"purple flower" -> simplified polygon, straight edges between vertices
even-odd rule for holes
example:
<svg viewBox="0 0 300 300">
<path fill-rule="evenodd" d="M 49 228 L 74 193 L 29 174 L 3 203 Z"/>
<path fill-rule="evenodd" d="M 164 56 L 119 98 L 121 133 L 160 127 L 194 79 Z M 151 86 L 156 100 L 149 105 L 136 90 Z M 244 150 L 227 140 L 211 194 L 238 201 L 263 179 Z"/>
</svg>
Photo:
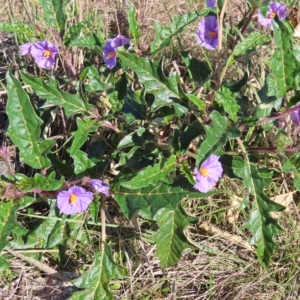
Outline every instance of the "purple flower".
<svg viewBox="0 0 300 300">
<path fill-rule="evenodd" d="M 101 193 L 107 196 L 109 196 L 109 185 L 100 180 L 96 179 L 89 179 L 87 183 L 90 186 L 96 191 L 99 193 Z"/>
<path fill-rule="evenodd" d="M 199 24 L 198 26 L 198 30 L 196 34 L 196 37 L 201 46 L 202 46 L 209 50 L 213 50 L 217 49 L 218 45 L 218 23 L 216 17 L 212 16 L 208 16 L 204 18 L 203 18 Z"/>
<path fill-rule="evenodd" d="M 209 191 L 214 185 L 222 176 L 223 169 L 221 164 L 218 160 L 220 156 L 213 154 L 211 155 L 210 155 L 208 159 L 204 161 L 200 168 L 199 172 L 196 167 L 194 170 L 194 173 L 196 177 L 196 183 L 193 187 L 203 193 L 205 193 Z"/>
<path fill-rule="evenodd" d="M 292 111 L 290 114 L 290 116 L 293 122 L 296 126 L 299 126 L 300 122 L 300 108 L 296 111 Z"/>
<path fill-rule="evenodd" d="M 216 0 L 207 0 L 207 6 L 210 8 L 214 8 L 216 5 Z"/>
<path fill-rule="evenodd" d="M 266 17 L 263 16 L 260 10 L 259 9 L 258 16 L 258 21 L 261 25 L 266 26 L 271 26 L 273 29 L 272 22 L 276 15 L 278 15 L 278 18 L 281 20 L 285 19 L 287 14 L 287 8 L 286 4 L 282 4 L 278 2 L 270 2 L 268 6 L 269 9 L 266 15 Z"/>
<path fill-rule="evenodd" d="M 37 67 L 48 69 L 52 68 L 55 62 L 55 57 L 58 52 L 58 47 L 54 44 L 50 42 L 46 41 L 38 41 L 40 42 L 32 43 L 27 43 L 20 46 L 20 54 L 22 55 L 31 54 L 35 61 L 35 63 L 39 66 Z"/>
<path fill-rule="evenodd" d="M 103 58 L 106 65 L 109 69 L 111 69 L 115 67 L 116 63 L 116 59 L 117 55 L 116 48 L 119 47 L 124 46 L 124 45 L 129 43 L 130 41 L 131 40 L 119 34 L 114 38 L 107 41 L 103 49 Z"/>
<path fill-rule="evenodd" d="M 93 199 L 93 195 L 92 192 L 87 192 L 84 188 L 76 186 L 72 187 L 67 191 L 64 191 L 60 192 L 57 196 L 57 205 L 60 211 L 61 212 L 67 215 L 76 214 L 76 213 L 80 213 L 86 210 Z"/>
</svg>

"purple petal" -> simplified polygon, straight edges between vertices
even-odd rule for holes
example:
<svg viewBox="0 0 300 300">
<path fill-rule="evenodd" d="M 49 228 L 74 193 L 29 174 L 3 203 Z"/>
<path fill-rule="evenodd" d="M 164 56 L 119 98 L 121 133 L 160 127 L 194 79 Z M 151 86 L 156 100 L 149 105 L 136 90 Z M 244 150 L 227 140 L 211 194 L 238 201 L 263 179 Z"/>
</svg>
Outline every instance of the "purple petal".
<svg viewBox="0 0 300 300">
<path fill-rule="evenodd" d="M 299 126 L 300 122 L 300 110 L 296 111 L 294 111 L 290 113 L 290 116 L 293 122 L 296 126 Z"/>
<path fill-rule="evenodd" d="M 115 47 L 117 48 L 118 47 L 126 45 L 124 44 L 128 44 L 130 43 L 130 39 L 125 37 L 124 36 L 119 34 L 120 35 L 118 35 L 114 38 L 112 39 L 112 43 L 113 42 Z"/>
<path fill-rule="evenodd" d="M 212 8 L 214 8 L 216 5 L 216 0 L 207 0 L 207 7 Z"/>
<path fill-rule="evenodd" d="M 203 193 L 207 193 L 210 189 L 211 190 L 214 185 L 214 183 L 210 182 L 207 177 L 201 176 L 201 179 L 195 183 L 194 188 L 198 190 Z"/>
<path fill-rule="evenodd" d="M 32 46 L 34 43 L 27 43 L 20 46 L 20 53 L 21 55 L 25 55 L 30 53 L 30 50 Z"/>
<path fill-rule="evenodd" d="M 86 210 L 93 199 L 93 195 L 92 193 L 87 191 L 83 188 L 81 187 L 75 186 L 66 191 L 64 191 L 60 192 L 57 196 L 57 205 L 60 211 L 65 214 L 68 215 L 82 212 Z M 71 203 L 70 200 L 71 195 L 75 195 L 77 197 L 77 201 L 75 203 Z"/>
<path fill-rule="evenodd" d="M 200 45 L 204 47 L 209 50 L 213 50 L 217 49 L 218 43 L 218 26 L 217 19 L 213 16 L 209 16 L 204 18 L 203 18 L 199 24 L 197 34 L 196 32 L 196 37 Z"/>
<path fill-rule="evenodd" d="M 110 39 L 105 45 L 103 51 L 103 58 L 106 65 L 109 69 L 111 69 L 115 67 L 117 61 L 116 60 L 117 53 L 116 52 L 116 47 L 115 49 L 114 44 Z"/>
<path fill-rule="evenodd" d="M 196 189 L 204 193 L 208 192 L 214 185 L 222 176 L 223 170 L 221 163 L 219 161 L 219 156 L 215 155 L 216 154 L 211 154 L 208 159 L 205 160 L 202 164 L 199 172 L 196 167 L 194 170 L 194 174 L 196 175 L 196 183 L 194 187 Z"/>
<path fill-rule="evenodd" d="M 88 184 L 95 190 L 99 193 L 102 193 L 106 195 L 107 196 L 109 196 L 109 185 L 108 185 L 102 181 L 97 179 L 91 179 L 86 183 Z"/>
</svg>

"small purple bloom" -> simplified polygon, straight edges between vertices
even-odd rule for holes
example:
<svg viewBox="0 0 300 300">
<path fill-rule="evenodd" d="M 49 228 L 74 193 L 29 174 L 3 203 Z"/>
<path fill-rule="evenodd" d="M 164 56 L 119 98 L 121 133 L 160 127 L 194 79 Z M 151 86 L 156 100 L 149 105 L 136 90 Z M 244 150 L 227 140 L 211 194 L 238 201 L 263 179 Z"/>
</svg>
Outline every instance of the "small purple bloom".
<svg viewBox="0 0 300 300">
<path fill-rule="evenodd" d="M 50 42 L 46 41 L 38 41 L 40 42 L 32 43 L 27 43 L 20 46 L 20 54 L 22 55 L 31 54 L 34 59 L 36 64 L 41 68 L 48 69 L 52 68 L 55 62 L 55 57 L 58 52 L 58 47 L 54 44 Z"/>
<path fill-rule="evenodd" d="M 218 45 L 218 23 L 216 17 L 212 16 L 208 16 L 204 18 L 203 18 L 199 24 L 198 26 L 198 30 L 196 34 L 196 37 L 201 46 L 202 46 L 209 50 L 213 50 L 217 49 Z"/>
<path fill-rule="evenodd" d="M 68 191 L 64 191 L 60 192 L 57 196 L 57 205 L 60 211 L 61 212 L 67 215 L 76 214 L 76 213 L 80 213 L 86 210 L 93 199 L 93 195 L 92 192 L 87 191 L 83 188 L 82 187 L 74 186 L 75 187 L 71 187 Z"/>
<path fill-rule="evenodd" d="M 103 58 L 106 65 L 109 69 L 111 69 L 115 67 L 117 60 L 116 62 L 117 55 L 116 48 L 123 46 L 126 44 L 130 43 L 130 39 L 127 38 L 119 34 L 114 38 L 107 41 L 103 49 Z"/>
<path fill-rule="evenodd" d="M 258 21 L 261 25 L 266 26 L 271 26 L 271 28 L 273 28 L 272 24 L 274 17 L 275 19 L 276 14 L 280 20 L 282 20 L 286 18 L 287 14 L 287 8 L 286 4 L 284 4 L 277 2 L 270 2 L 268 6 L 269 9 L 266 15 L 266 17 L 263 16 L 260 10 L 259 9 L 258 16 Z"/>
<path fill-rule="evenodd" d="M 207 0 L 207 6 L 210 8 L 214 8 L 216 5 L 216 0 Z"/>
<path fill-rule="evenodd" d="M 200 168 L 199 172 L 196 167 L 194 170 L 194 173 L 196 177 L 196 183 L 193 187 L 203 193 L 205 193 L 212 189 L 214 185 L 222 176 L 223 169 L 221 164 L 218 160 L 220 156 L 213 154 L 211 155 L 210 155 L 208 159 L 204 161 Z"/>
<path fill-rule="evenodd" d="M 299 126 L 300 124 L 300 108 L 296 111 L 292 111 L 290 114 L 290 116 L 293 122 L 296 126 Z"/>
<path fill-rule="evenodd" d="M 87 183 L 90 186 L 96 191 L 99 193 L 101 193 L 107 196 L 109 196 L 109 185 L 100 180 L 96 179 L 89 179 Z"/>
</svg>

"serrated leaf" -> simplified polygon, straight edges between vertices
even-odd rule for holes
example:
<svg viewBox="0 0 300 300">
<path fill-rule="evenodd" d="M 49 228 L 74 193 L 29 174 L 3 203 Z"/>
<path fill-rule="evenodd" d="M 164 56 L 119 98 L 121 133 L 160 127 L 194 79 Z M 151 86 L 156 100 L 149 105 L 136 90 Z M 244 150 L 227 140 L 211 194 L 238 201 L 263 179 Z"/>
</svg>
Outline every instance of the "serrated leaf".
<svg viewBox="0 0 300 300">
<path fill-rule="evenodd" d="M 126 188 L 133 189 L 137 189 L 148 186 L 149 185 L 156 185 L 159 179 L 165 181 L 170 172 L 171 172 L 176 169 L 176 164 L 177 160 L 175 156 L 171 156 L 168 160 L 163 158 L 159 163 L 152 165 L 154 166 L 149 166 L 145 169 L 140 171 L 139 172 L 132 180 L 125 182 L 123 182 L 120 184 Z"/>
<path fill-rule="evenodd" d="M 47 177 L 37 173 L 32 177 L 30 178 L 22 174 L 16 174 L 16 183 L 18 187 L 18 189 L 26 191 L 31 191 L 36 188 L 45 191 L 53 191 L 57 190 L 62 186 L 65 181 L 65 178 L 63 177 L 59 180 L 55 180 L 55 172 L 51 172 Z"/>
<path fill-rule="evenodd" d="M 225 111 L 229 114 L 229 117 L 232 121 L 236 122 L 237 120 L 237 113 L 240 108 L 240 107 L 237 103 L 236 99 L 229 94 L 224 92 L 220 92 L 216 91 L 215 94 L 216 96 L 215 100 L 219 105 L 223 107 Z"/>
<path fill-rule="evenodd" d="M 121 110 L 125 115 L 127 123 L 131 123 L 137 120 L 146 120 L 147 118 L 147 107 L 143 92 L 141 90 L 131 91 L 133 90 L 128 90 L 126 95 L 124 98 L 124 104 Z"/>
<path fill-rule="evenodd" d="M 247 157 L 244 162 L 241 158 L 237 157 L 233 159 L 232 165 L 234 174 L 243 179 L 245 186 L 253 197 L 253 202 L 250 214 L 246 227 L 252 231 L 252 235 L 251 244 L 257 245 L 257 250 L 258 260 L 262 266 L 267 267 L 270 260 L 276 246 L 273 240 L 274 236 L 281 232 L 282 230 L 275 220 L 270 216 L 270 212 L 278 212 L 284 210 L 285 207 L 272 201 L 264 194 L 264 190 L 272 181 L 272 173 L 268 172 L 259 172 L 254 164 L 249 161 Z"/>
<path fill-rule="evenodd" d="M 98 71 L 94 65 L 92 65 L 87 67 L 81 72 L 80 76 L 80 80 L 84 82 L 84 85 L 85 91 L 92 93 L 105 90 L 108 88 L 107 84 L 103 82 L 102 81 L 101 79 Z"/>
<path fill-rule="evenodd" d="M 126 147 L 137 146 L 141 146 L 150 142 L 154 142 L 153 141 L 155 138 L 155 136 L 147 130 L 144 128 L 140 128 L 136 130 L 136 131 L 129 134 L 124 137 L 119 143 L 117 147 L 117 150 L 120 150 Z"/>
<path fill-rule="evenodd" d="M 200 163 L 205 157 L 209 153 L 213 153 L 219 148 L 225 145 L 227 141 L 227 139 L 236 138 L 240 136 L 240 131 L 236 127 L 232 127 L 227 130 L 228 124 L 226 117 L 221 116 L 219 112 L 213 111 L 210 115 L 212 122 L 212 127 L 206 125 L 205 130 L 207 135 L 205 140 L 202 143 L 196 152 L 197 156 L 196 165 L 199 165 Z"/>
<path fill-rule="evenodd" d="M 45 20 L 47 25 L 48 25 L 55 29 L 59 29 L 61 33 L 63 33 L 65 25 L 66 20 L 66 16 L 63 11 L 64 7 L 64 0 L 39 0 L 41 6 L 43 10 Z"/>
<path fill-rule="evenodd" d="M 236 61 L 243 55 L 247 53 L 248 54 L 254 51 L 255 51 L 258 46 L 263 45 L 269 43 L 271 39 L 268 35 L 263 34 L 259 32 L 251 32 L 246 38 L 236 45 L 233 52 L 229 57 L 227 61 L 226 66 L 228 67 L 231 65 Z"/>
<path fill-rule="evenodd" d="M 127 168 L 141 169 L 153 164 L 155 160 L 159 153 L 157 146 L 152 143 L 147 143 L 142 147 L 136 146 L 131 148 L 129 152 L 127 153 L 123 152 L 121 156 L 119 161 L 119 165 L 124 167 Z"/>
<path fill-rule="evenodd" d="M 83 28 L 87 23 L 87 21 L 81 21 L 83 22 L 79 22 L 74 25 L 67 28 L 67 32 L 66 32 L 64 40 L 64 44 L 68 47 L 70 43 L 79 37 L 81 32 Z"/>
<path fill-rule="evenodd" d="M 180 260 L 183 250 L 189 247 L 195 247 L 189 242 L 184 233 L 185 227 L 192 225 L 198 222 L 198 218 L 188 216 L 184 210 L 179 203 L 177 208 L 175 210 L 171 210 L 167 208 L 159 210 L 154 219 L 158 222 L 159 230 L 151 239 L 156 242 L 156 255 L 160 260 L 160 267 L 165 268 L 170 267 L 174 265 Z"/>
<path fill-rule="evenodd" d="M 205 131 L 203 125 L 198 121 L 194 121 L 193 123 L 182 132 L 181 131 L 180 140 L 181 150 L 186 150 L 190 144 L 194 139 L 200 135 L 204 135 L 205 133 Z"/>
<path fill-rule="evenodd" d="M 196 106 L 199 111 L 204 111 L 205 109 L 205 104 L 203 100 L 198 98 L 198 97 L 192 94 L 186 94 L 186 95 L 191 102 L 195 105 L 196 105 Z"/>
<path fill-rule="evenodd" d="M 139 31 L 140 26 L 137 21 L 136 18 L 136 12 L 135 8 L 133 4 L 131 4 L 129 8 L 128 14 L 129 32 L 133 37 L 134 39 L 134 43 L 137 44 L 137 38 L 141 36 L 141 34 Z"/>
<path fill-rule="evenodd" d="M 75 154 L 82 146 L 87 140 L 90 133 L 93 132 L 97 131 L 97 130 L 99 126 L 96 122 L 92 120 L 87 118 L 83 120 L 77 116 L 76 120 L 77 126 L 77 130 L 74 132 L 72 132 L 72 137 L 73 135 L 74 139 L 70 148 L 70 154 L 71 156 Z"/>
<path fill-rule="evenodd" d="M 79 37 L 74 39 L 71 41 L 70 42 L 68 46 L 71 47 L 81 47 L 92 48 L 97 46 L 100 47 L 103 42 L 103 41 L 100 42 L 97 36 L 95 34 L 91 36 L 89 36 Z"/>
<path fill-rule="evenodd" d="M 8 102 L 6 107 L 6 111 L 9 121 L 8 134 L 15 146 L 19 148 L 20 160 L 34 168 L 39 169 L 50 166 L 50 161 L 46 156 L 50 149 L 55 143 L 55 141 L 48 140 L 40 141 L 42 120 L 37 116 L 28 96 L 26 92 L 22 88 L 21 83 L 8 72 L 7 73 L 6 77 L 8 93 Z"/>
<path fill-rule="evenodd" d="M 189 75 L 191 79 L 202 84 L 206 81 L 211 73 L 211 72 L 208 67 L 207 64 L 193 57 L 192 56 L 189 52 L 182 51 L 181 54 L 182 59 L 186 66 L 189 73 Z"/>
<path fill-rule="evenodd" d="M 42 248 L 52 248 L 64 242 L 64 238 L 65 239 L 71 236 L 76 239 L 79 234 L 81 234 L 82 229 L 82 225 L 84 222 L 84 214 L 77 214 L 70 216 L 66 219 L 60 218 L 58 214 L 58 210 L 55 206 L 56 202 L 50 199 L 49 201 L 50 207 L 48 216 L 42 221 L 36 229 L 32 230 L 27 234 L 17 241 L 11 244 L 12 247 L 23 248 L 33 247 Z M 31 221 L 37 222 L 33 215 Z M 78 222 L 71 222 L 75 220 Z M 67 221 L 70 219 L 70 222 Z"/>
<path fill-rule="evenodd" d="M 32 36 L 34 32 L 34 30 L 31 25 L 26 24 L 22 22 L 15 22 L 13 23 L 9 22 L 0 22 L 0 31 L 11 33 L 19 34 L 23 34 L 25 36 Z"/>
<path fill-rule="evenodd" d="M 159 53 L 162 49 L 170 45 L 172 37 L 183 31 L 184 27 L 185 27 L 198 19 L 199 14 L 195 11 L 181 16 L 175 15 L 173 17 L 172 24 L 169 26 L 162 26 L 155 22 L 154 24 L 155 34 L 155 40 L 151 45 L 151 51 L 153 55 L 155 55 Z"/>
<path fill-rule="evenodd" d="M 31 86 L 35 91 L 39 97 L 46 99 L 48 104 L 60 106 L 64 108 L 67 118 L 75 114 L 81 114 L 88 115 L 93 106 L 87 103 L 77 94 L 69 94 L 63 91 L 59 90 L 58 86 L 58 82 L 52 79 L 49 83 L 44 82 L 41 78 L 35 78 L 27 75 L 21 72 L 21 76 L 25 83 Z"/>
<path fill-rule="evenodd" d="M 77 174 L 81 173 L 88 169 L 89 169 L 95 166 L 95 163 L 89 159 L 87 153 L 80 151 L 82 150 L 77 150 L 76 153 L 73 154 L 72 157 L 74 161 L 74 173 Z"/>
<path fill-rule="evenodd" d="M 296 86 L 295 79 L 299 70 L 299 64 L 294 55 L 293 49 L 292 38 L 292 34 L 285 24 L 279 21 L 279 25 L 275 22 L 273 22 L 274 34 L 274 40 L 277 47 L 274 51 L 272 57 L 271 62 L 272 72 L 268 75 L 275 78 L 277 85 L 277 91 L 276 95 L 279 97 L 283 97 L 288 91 L 292 89 Z"/>
<path fill-rule="evenodd" d="M 117 264 L 114 260 L 109 246 L 105 243 L 104 251 L 95 253 L 95 257 L 94 261 L 89 270 L 84 273 L 81 277 L 73 281 L 74 285 L 80 288 L 85 288 L 85 290 L 74 293 L 70 299 L 73 300 L 114 300 L 115 298 L 109 289 L 109 285 L 111 280 L 117 280 L 127 276 L 127 270 L 122 266 Z"/>
<path fill-rule="evenodd" d="M 110 185 L 111 190 L 114 197 L 126 218 L 131 219 L 138 212 L 142 217 L 153 220 L 157 212 L 161 209 L 168 208 L 172 210 L 177 210 L 177 205 L 181 199 L 186 197 L 191 198 L 206 198 L 220 193 L 220 191 L 212 191 L 205 194 L 196 191 L 190 183 L 183 177 L 169 185 L 160 181 L 156 186 L 150 186 L 136 190 L 132 190 L 121 186 L 121 182 L 126 180 L 122 177 L 115 180 L 118 182 L 112 182 Z"/>
<path fill-rule="evenodd" d="M 152 106 L 152 111 L 153 111 L 160 107 L 165 106 L 169 106 L 173 105 L 176 111 L 177 116 L 181 116 L 188 111 L 186 100 L 181 88 L 178 84 L 179 80 L 178 75 L 176 72 L 171 73 L 170 77 L 168 79 L 164 74 L 159 64 L 153 63 L 150 59 L 146 58 L 139 57 L 135 55 L 122 52 L 118 51 L 118 56 L 122 63 L 122 67 L 129 67 L 136 73 L 139 78 L 139 83 L 144 85 L 147 93 L 151 93 L 156 97 Z"/>
<path fill-rule="evenodd" d="M 5 203 L 0 201 L 0 252 L 7 244 L 7 238 L 10 234 L 11 232 L 14 228 L 18 228 L 20 226 L 16 221 L 16 212 L 18 208 L 18 204 L 17 203 L 9 202 Z"/>
</svg>

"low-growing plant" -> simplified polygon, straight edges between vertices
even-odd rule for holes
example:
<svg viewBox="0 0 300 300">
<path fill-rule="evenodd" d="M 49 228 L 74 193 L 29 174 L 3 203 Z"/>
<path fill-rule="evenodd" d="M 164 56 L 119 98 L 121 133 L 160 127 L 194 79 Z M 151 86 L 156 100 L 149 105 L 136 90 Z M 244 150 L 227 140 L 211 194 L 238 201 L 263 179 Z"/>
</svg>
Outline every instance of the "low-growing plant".
<svg viewBox="0 0 300 300">
<path fill-rule="evenodd" d="M 155 37 L 147 51 L 140 45 L 141 29 L 133 4 L 128 9 L 128 35 L 105 36 L 105 31 L 92 33 L 91 17 L 76 23 L 68 5 L 62 1 L 40 0 L 45 27 L 32 24 L 4 22 L 0 24 L 0 30 L 14 32 L 16 41 L 21 41 L 16 63 L 9 66 L 4 83 L 8 98 L 5 109 L 8 120 L 7 134 L 9 142 L 1 147 L 0 251 L 10 249 L 57 249 L 57 255 L 53 255 L 54 263 L 71 267 L 78 250 L 84 251 L 81 276 L 72 282 L 80 289 L 70 299 L 114 299 L 114 291 L 130 274 L 124 263 L 136 256 L 133 249 L 122 250 L 121 230 L 132 245 L 141 238 L 154 245 L 161 269 L 177 265 L 188 248 L 194 251 L 205 249 L 187 234 L 187 228 L 194 230 L 199 222 L 210 220 L 210 225 L 200 224 L 201 230 L 216 232 L 214 225 L 224 218 L 238 220 L 240 212 L 248 220 L 240 227 L 249 238 L 243 245 L 251 250 L 255 249 L 257 260 L 263 268 L 267 268 L 276 248 L 276 238 L 283 230 L 274 214 L 284 210 L 284 203 L 270 199 L 269 191 L 273 187 L 277 175 L 292 174 L 290 188 L 300 189 L 299 149 L 292 139 L 297 135 L 300 122 L 299 87 L 300 51 L 291 22 L 287 18 L 288 4 L 267 1 L 246 3 L 246 18 L 234 25 L 229 23 L 225 15 L 230 1 L 207 1 L 208 7 L 180 15 L 173 15 L 169 26 L 154 23 Z M 197 56 L 180 42 L 184 33 L 192 24 L 199 24 L 194 37 L 203 54 Z M 159 55 L 171 46 L 176 41 L 180 50 L 176 62 Z M 151 293 L 162 297 L 171 291 L 162 282 L 162 288 L 158 293 L 155 287 Z M 271 159 L 281 162 L 282 170 L 272 170 L 267 162 Z M 10 251 L 0 258 L 0 266 L 8 268 Z M 193 216 L 188 213 L 192 200 L 197 202 L 197 213 Z M 79 50 L 85 55 L 81 65 L 73 61 Z M 118 240 L 121 248 L 119 254 L 112 247 Z M 234 194 L 237 205 L 227 204 Z M 206 247 L 208 255 L 221 254 Z M 113 205 L 116 216 L 112 217 L 110 212 Z M 41 258 L 39 254 L 30 254 L 37 260 Z M 257 62 L 262 55 L 264 62 Z"/>
</svg>

